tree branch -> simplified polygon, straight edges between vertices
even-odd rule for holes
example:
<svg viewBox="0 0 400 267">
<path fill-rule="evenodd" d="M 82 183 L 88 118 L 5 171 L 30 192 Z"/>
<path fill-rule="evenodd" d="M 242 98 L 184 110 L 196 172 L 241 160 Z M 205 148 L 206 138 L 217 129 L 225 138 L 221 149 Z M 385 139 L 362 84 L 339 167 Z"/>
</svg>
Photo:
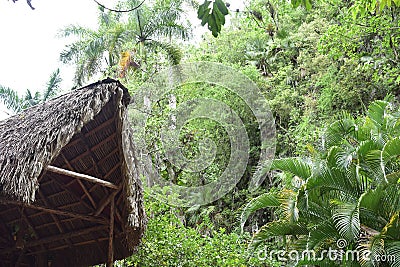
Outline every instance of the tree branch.
<svg viewBox="0 0 400 267">
<path fill-rule="evenodd" d="M 118 10 L 110 8 L 107 7 L 100 3 L 96 0 L 93 0 L 96 4 L 103 8 L 113 12 L 123 13 L 126 12 L 130 12 L 135 10 L 139 8 L 141 8 L 139 7 L 143 5 L 142 4 L 147 0 L 144 0 L 141 2 L 136 6 L 130 9 L 126 10 Z"/>
<path fill-rule="evenodd" d="M 32 0 L 26 0 L 27 2 L 27 3 L 32 10 L 34 10 L 36 9 L 32 6 L 31 1 Z M 18 1 L 19 0 L 12 0 L 13 2 L 14 3 Z"/>
</svg>

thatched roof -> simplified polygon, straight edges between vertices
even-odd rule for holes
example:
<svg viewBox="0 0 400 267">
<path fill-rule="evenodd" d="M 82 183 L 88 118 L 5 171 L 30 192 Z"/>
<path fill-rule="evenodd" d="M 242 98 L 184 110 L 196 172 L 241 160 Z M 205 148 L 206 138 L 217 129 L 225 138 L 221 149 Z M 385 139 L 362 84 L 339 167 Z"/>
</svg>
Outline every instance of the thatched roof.
<svg viewBox="0 0 400 267">
<path fill-rule="evenodd" d="M 45 261 L 51 261 L 53 266 L 86 266 L 107 262 L 109 243 L 114 245 L 114 259 L 120 259 L 130 255 L 138 244 L 145 228 L 146 222 L 143 206 L 142 188 L 137 171 L 133 146 L 130 141 L 126 110 L 130 97 L 126 88 L 117 81 L 109 79 L 75 90 L 0 122 L 0 263 L 13 265 L 17 262 L 22 266 L 41 265 Z"/>
</svg>

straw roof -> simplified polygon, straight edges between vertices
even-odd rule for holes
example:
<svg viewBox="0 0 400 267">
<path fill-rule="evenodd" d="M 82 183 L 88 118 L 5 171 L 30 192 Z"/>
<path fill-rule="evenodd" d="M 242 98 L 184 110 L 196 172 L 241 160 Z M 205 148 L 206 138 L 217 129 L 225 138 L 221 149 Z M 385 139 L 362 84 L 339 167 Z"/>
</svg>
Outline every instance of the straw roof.
<svg viewBox="0 0 400 267">
<path fill-rule="evenodd" d="M 130 97 L 126 88 L 117 81 L 108 79 L 73 91 L 40 105 L 35 106 L 0 123 L 0 264 L 13 266 L 17 263 L 21 266 L 47 266 L 50 261 L 52 266 L 87 266 L 106 262 L 108 258 L 119 259 L 129 256 L 140 242 L 146 223 L 143 205 L 142 187 L 137 170 L 133 145 L 130 141 L 126 110 Z"/>
</svg>

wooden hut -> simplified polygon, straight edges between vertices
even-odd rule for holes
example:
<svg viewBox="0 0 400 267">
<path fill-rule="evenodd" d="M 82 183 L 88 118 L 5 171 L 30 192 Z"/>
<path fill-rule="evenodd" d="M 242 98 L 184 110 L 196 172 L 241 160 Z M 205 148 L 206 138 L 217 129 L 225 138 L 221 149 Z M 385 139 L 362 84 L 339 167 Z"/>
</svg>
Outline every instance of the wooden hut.
<svg viewBox="0 0 400 267">
<path fill-rule="evenodd" d="M 146 223 L 143 205 L 142 186 L 138 175 L 133 146 L 131 142 L 126 110 L 130 100 L 127 89 L 115 80 L 108 79 L 73 91 L 40 105 L 30 108 L 19 114 L 0 122 L 0 266 L 87 266 L 104 263 L 111 267 L 113 261 L 130 256 L 140 242 Z"/>
</svg>

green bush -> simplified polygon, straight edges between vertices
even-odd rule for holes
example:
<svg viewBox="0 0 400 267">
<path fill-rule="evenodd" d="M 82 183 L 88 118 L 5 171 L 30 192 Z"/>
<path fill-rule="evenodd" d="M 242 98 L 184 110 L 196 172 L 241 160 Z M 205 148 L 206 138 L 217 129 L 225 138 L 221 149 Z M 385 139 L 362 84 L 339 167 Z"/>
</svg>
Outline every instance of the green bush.
<svg viewBox="0 0 400 267">
<path fill-rule="evenodd" d="M 208 220 L 204 220 L 195 228 L 186 227 L 183 212 L 148 197 L 146 201 L 147 213 L 149 217 L 148 227 L 141 245 L 138 250 L 134 255 L 120 263 L 123 266 L 181 266 L 190 267 L 225 266 L 246 267 L 277 266 L 281 265 L 268 261 L 263 261 L 259 260 L 254 256 L 248 254 L 248 244 L 250 239 L 250 235 L 241 235 L 234 233 L 226 233 L 223 228 L 213 230 L 213 226 Z"/>
</svg>

